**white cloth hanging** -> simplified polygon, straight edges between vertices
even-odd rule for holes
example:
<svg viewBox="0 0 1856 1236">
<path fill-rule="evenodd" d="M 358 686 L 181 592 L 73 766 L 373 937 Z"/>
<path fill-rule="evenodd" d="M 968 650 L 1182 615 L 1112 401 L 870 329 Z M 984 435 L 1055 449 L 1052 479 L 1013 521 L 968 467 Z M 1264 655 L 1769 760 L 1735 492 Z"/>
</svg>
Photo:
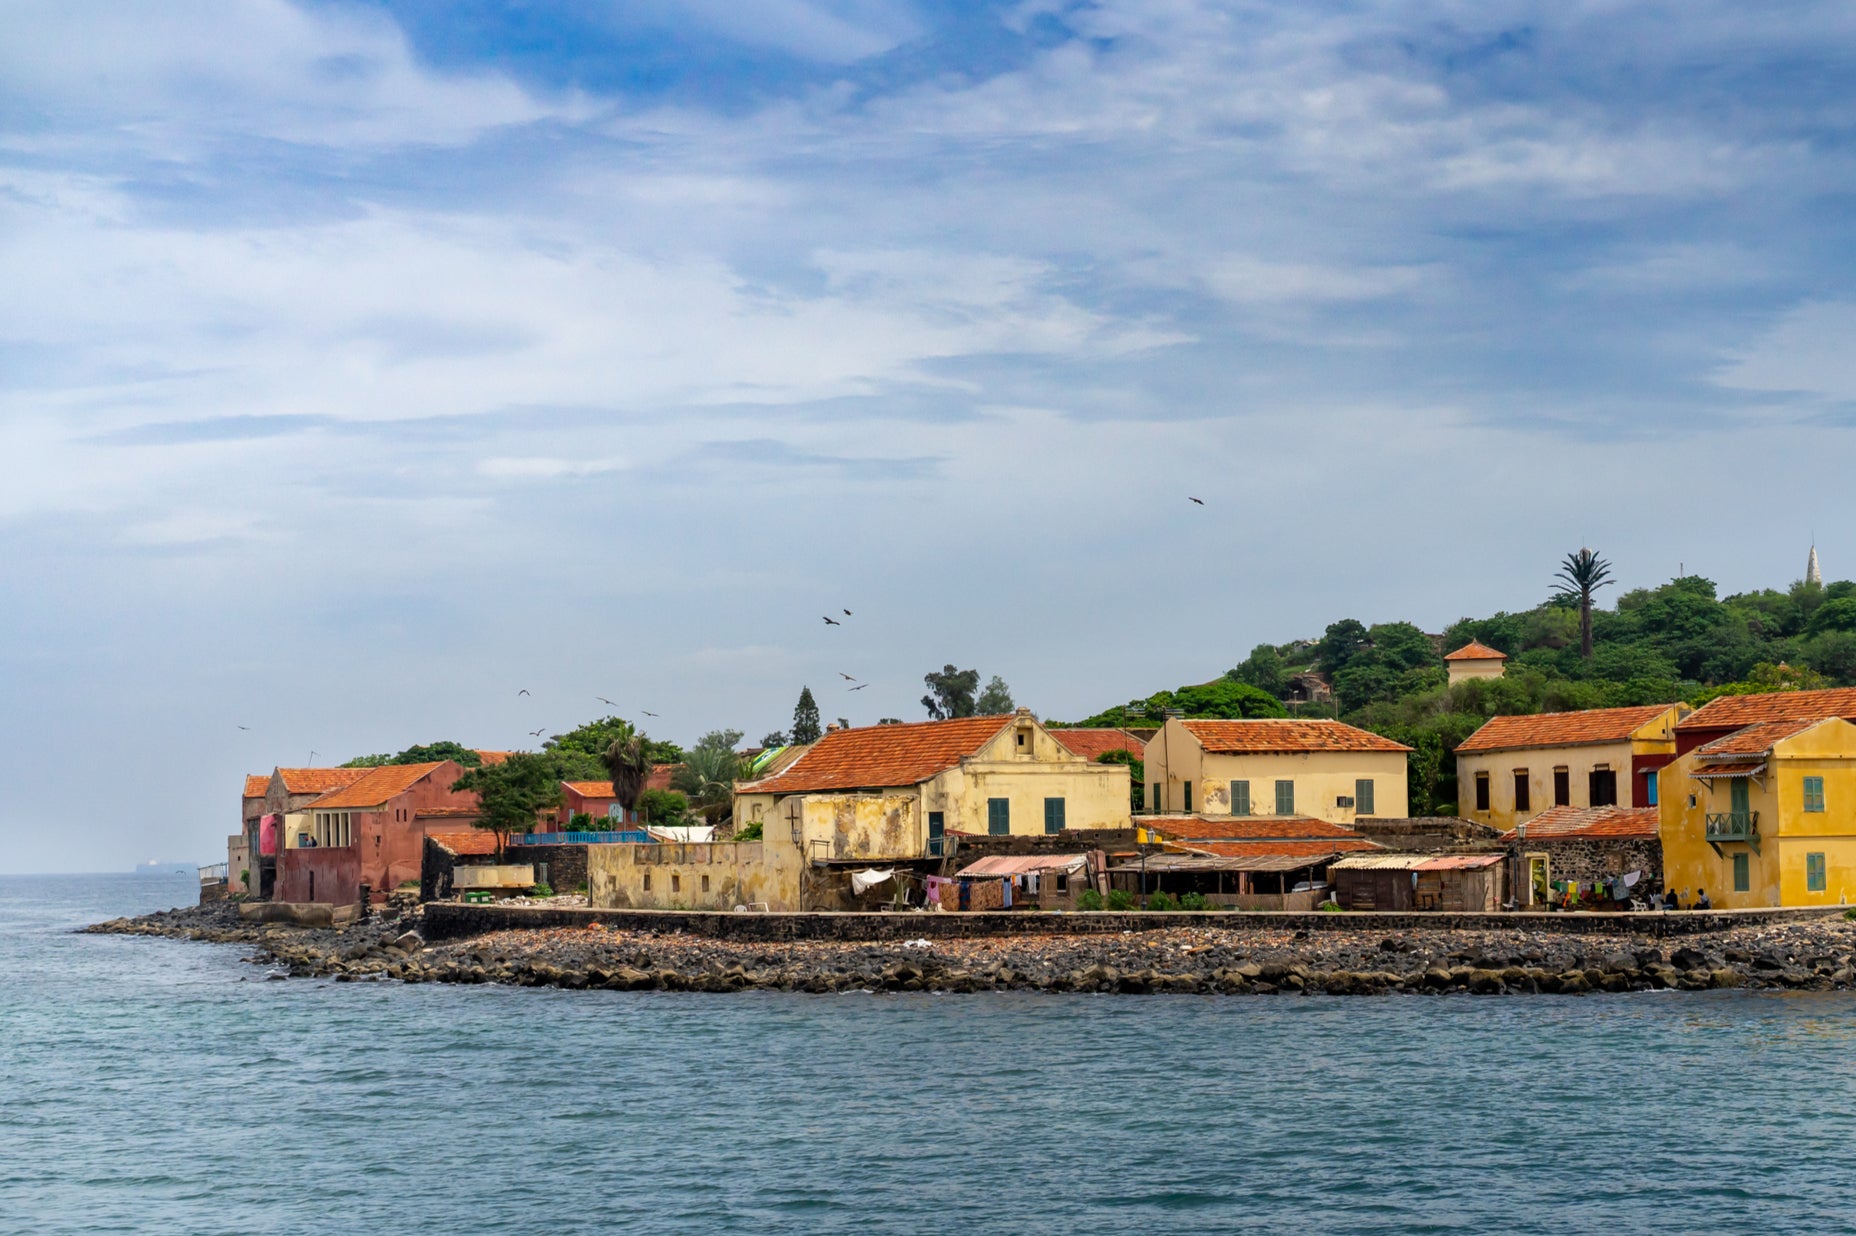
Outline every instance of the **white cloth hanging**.
<svg viewBox="0 0 1856 1236">
<path fill-rule="evenodd" d="M 854 893 L 860 894 L 881 883 L 891 880 L 894 874 L 893 869 L 878 870 L 873 869 L 852 872 L 850 877 Z"/>
</svg>

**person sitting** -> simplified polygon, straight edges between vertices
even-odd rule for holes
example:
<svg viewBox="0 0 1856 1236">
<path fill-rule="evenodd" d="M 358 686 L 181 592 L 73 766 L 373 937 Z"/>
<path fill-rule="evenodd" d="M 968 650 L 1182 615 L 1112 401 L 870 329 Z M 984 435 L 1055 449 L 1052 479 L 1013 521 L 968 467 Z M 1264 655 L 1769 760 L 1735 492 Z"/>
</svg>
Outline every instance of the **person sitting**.
<svg viewBox="0 0 1856 1236">
<path fill-rule="evenodd" d="M 1676 891 L 1671 887 L 1666 890 L 1663 901 L 1663 909 L 1667 911 L 1676 911 L 1679 907 Z"/>
<path fill-rule="evenodd" d="M 1696 898 L 1691 908 L 1697 910 L 1707 910 L 1711 909 L 1711 902 L 1704 889 L 1698 889 Z"/>
</svg>

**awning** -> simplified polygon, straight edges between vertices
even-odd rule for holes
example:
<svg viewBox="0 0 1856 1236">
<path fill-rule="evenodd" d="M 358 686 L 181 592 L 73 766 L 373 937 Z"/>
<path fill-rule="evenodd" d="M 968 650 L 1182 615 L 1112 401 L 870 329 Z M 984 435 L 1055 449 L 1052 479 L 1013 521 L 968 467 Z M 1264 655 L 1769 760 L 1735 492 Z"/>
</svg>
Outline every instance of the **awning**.
<svg viewBox="0 0 1856 1236">
<path fill-rule="evenodd" d="M 1730 768 L 1710 769 L 1706 770 L 1698 769 L 1690 773 L 1694 778 L 1702 780 L 1727 779 L 1742 777 L 1754 777 L 1762 775 L 1766 770 L 1767 764 L 1763 762 L 1754 765 Z"/>
<path fill-rule="evenodd" d="M 1067 872 L 1082 868 L 1088 860 L 1085 854 L 1056 854 L 1052 855 L 997 855 L 984 857 L 955 873 L 956 877 L 1012 877 L 1049 872 Z"/>
<path fill-rule="evenodd" d="M 1243 857 L 1204 856 L 1167 854 L 1150 857 L 1144 867 L 1138 862 L 1124 863 L 1109 869 L 1114 873 L 1150 874 L 1179 873 L 1258 873 L 1295 871 L 1323 865 L 1336 857 L 1332 853 L 1323 855 L 1258 855 Z"/>
</svg>

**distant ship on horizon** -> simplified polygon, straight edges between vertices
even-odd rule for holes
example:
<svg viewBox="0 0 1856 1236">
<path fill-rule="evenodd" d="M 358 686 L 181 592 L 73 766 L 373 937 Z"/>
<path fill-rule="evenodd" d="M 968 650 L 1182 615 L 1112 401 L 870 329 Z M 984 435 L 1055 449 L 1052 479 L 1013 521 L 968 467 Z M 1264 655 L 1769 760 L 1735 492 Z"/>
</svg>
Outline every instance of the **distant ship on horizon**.
<svg viewBox="0 0 1856 1236">
<path fill-rule="evenodd" d="M 139 876 L 181 874 L 194 874 L 197 869 L 194 865 L 177 861 L 151 859 L 136 865 L 133 873 Z"/>
</svg>

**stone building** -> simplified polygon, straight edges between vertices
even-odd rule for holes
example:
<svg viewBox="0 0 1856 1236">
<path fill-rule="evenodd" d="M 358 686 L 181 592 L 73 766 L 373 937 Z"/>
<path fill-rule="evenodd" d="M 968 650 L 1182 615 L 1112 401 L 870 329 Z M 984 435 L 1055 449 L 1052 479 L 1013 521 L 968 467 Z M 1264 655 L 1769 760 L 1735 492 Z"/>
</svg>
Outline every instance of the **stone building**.
<svg viewBox="0 0 1856 1236">
<path fill-rule="evenodd" d="M 1657 807 L 1585 807 L 1559 806 L 1535 816 L 1501 837 L 1511 856 L 1511 886 L 1522 909 L 1560 902 L 1564 896 L 1557 887 L 1572 882 L 1583 888 L 1605 885 L 1604 894 L 1581 893 L 1580 904 L 1617 903 L 1663 890 L 1663 850 L 1659 835 L 1659 813 Z"/>
</svg>

